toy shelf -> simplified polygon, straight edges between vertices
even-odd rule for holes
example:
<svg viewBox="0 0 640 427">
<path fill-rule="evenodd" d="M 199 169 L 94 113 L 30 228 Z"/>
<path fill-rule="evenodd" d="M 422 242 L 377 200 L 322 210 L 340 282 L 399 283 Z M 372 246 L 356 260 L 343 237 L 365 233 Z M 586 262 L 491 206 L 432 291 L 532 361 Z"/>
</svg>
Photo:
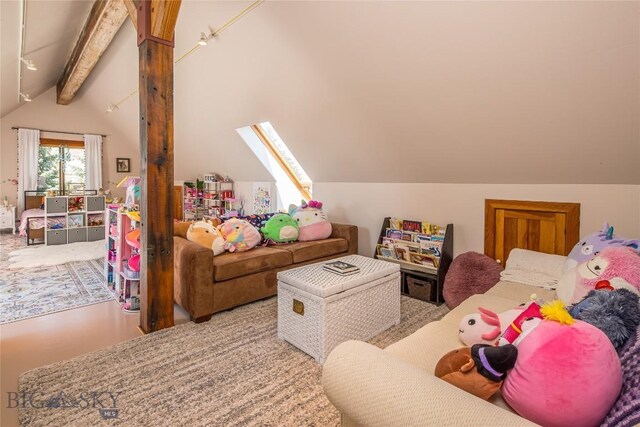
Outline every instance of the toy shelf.
<svg viewBox="0 0 640 427">
<path fill-rule="evenodd" d="M 192 220 L 211 219 L 224 216 L 231 212 L 234 200 L 233 183 L 228 177 L 222 178 L 214 173 L 204 174 L 204 180 L 188 180 L 183 183 L 183 218 L 185 221 Z"/>
<path fill-rule="evenodd" d="M 138 312 L 140 307 L 140 283 L 139 272 L 133 272 L 127 265 L 129 258 L 136 255 L 137 251 L 124 240 L 126 235 L 139 227 L 139 223 L 131 219 L 123 208 L 111 204 L 106 214 L 107 220 L 105 236 L 108 243 L 108 249 L 104 266 L 104 272 L 108 287 L 112 292 L 115 298 L 120 304 L 123 310 L 130 312 Z"/>
<path fill-rule="evenodd" d="M 45 245 L 60 245 L 70 243 L 103 240 L 105 235 L 104 227 L 105 201 L 105 196 L 83 195 L 76 195 L 72 196 L 45 196 L 45 222 L 46 226 L 45 237 Z M 92 219 L 91 223 L 88 222 L 88 217 Z"/>
</svg>

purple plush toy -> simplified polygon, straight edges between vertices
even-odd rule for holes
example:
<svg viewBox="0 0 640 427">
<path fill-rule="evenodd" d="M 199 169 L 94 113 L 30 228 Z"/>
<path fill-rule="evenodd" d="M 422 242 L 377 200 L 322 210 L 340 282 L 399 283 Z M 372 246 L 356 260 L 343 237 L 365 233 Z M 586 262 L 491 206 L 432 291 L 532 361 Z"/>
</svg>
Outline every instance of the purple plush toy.
<svg viewBox="0 0 640 427">
<path fill-rule="evenodd" d="M 640 240 L 634 239 L 627 239 L 613 235 L 614 228 L 605 222 L 601 231 L 588 235 L 584 239 L 577 243 L 569 254 L 564 266 L 564 272 L 568 271 L 598 255 L 604 249 L 610 247 L 628 246 L 638 252 L 640 248 Z"/>
</svg>

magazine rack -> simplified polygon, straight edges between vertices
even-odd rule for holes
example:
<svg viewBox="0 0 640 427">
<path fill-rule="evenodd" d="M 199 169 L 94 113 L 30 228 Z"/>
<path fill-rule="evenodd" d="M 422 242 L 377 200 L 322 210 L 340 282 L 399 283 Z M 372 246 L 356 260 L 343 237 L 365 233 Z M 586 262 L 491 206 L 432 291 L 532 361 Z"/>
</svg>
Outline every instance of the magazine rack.
<svg viewBox="0 0 640 427">
<path fill-rule="evenodd" d="M 425 300 L 439 304 L 444 303 L 443 292 L 443 287 L 445 278 L 453 258 L 453 224 L 447 224 L 445 230 L 441 251 L 437 268 L 428 267 L 402 260 L 381 256 L 378 253 L 378 247 L 383 244 L 383 240 L 387 235 L 387 230 L 390 229 L 390 223 L 391 217 L 386 217 L 383 222 L 377 245 L 374 249 L 375 258 L 382 260 L 400 264 L 401 270 L 401 292 L 405 295 Z"/>
</svg>

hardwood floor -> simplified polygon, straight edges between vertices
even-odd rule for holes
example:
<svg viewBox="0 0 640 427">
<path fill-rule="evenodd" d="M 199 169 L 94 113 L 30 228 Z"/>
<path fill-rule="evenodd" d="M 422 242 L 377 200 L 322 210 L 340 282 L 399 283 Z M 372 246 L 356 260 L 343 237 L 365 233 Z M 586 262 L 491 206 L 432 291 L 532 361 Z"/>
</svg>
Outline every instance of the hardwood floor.
<svg viewBox="0 0 640 427">
<path fill-rule="evenodd" d="M 2 398 L 0 409 L 0 425 L 5 427 L 18 425 L 18 408 L 8 408 L 8 392 L 17 391 L 19 374 L 32 369 L 110 346 L 142 335 L 138 327 L 140 319 L 138 314 L 130 314 L 121 310 L 115 300 L 6 324 L 0 326 L 0 387 Z M 189 319 L 188 314 L 179 307 L 174 306 L 175 324 L 187 323 Z"/>
</svg>

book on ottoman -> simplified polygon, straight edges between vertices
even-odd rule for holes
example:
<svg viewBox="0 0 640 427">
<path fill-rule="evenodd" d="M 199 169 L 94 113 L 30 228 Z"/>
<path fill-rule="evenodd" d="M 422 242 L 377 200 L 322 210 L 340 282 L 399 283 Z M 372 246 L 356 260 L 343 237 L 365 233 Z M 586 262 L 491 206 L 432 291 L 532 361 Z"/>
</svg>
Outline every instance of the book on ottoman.
<svg viewBox="0 0 640 427">
<path fill-rule="evenodd" d="M 328 271 L 341 275 L 349 275 L 357 273 L 361 270 L 355 265 L 351 264 L 341 261 L 334 261 L 329 263 L 324 264 L 323 268 Z"/>
</svg>

